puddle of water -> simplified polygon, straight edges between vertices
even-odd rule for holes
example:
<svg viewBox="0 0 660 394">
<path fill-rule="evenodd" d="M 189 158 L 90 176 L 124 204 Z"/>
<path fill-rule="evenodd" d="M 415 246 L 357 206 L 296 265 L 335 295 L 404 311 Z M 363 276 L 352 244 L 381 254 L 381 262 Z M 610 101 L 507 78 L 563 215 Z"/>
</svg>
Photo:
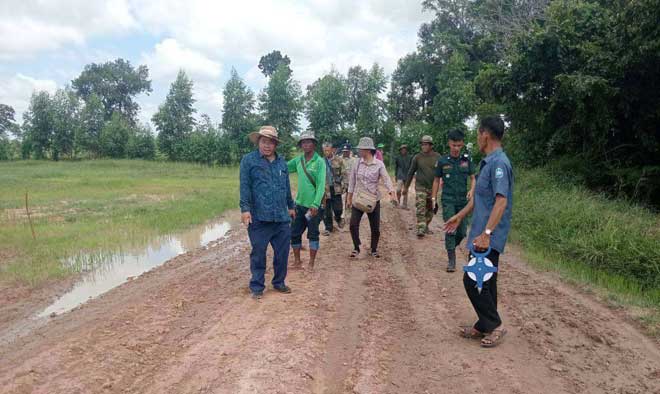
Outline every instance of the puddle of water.
<svg viewBox="0 0 660 394">
<path fill-rule="evenodd" d="M 98 296 L 122 284 L 131 278 L 136 277 L 148 271 L 181 254 L 209 244 L 217 239 L 224 237 L 230 229 L 230 224 L 225 221 L 218 221 L 197 227 L 180 234 L 160 237 L 141 250 L 130 252 L 124 252 L 82 255 L 69 260 L 67 264 L 89 272 L 69 291 L 40 313 L 37 317 L 42 318 L 67 312 L 89 300 Z"/>
</svg>

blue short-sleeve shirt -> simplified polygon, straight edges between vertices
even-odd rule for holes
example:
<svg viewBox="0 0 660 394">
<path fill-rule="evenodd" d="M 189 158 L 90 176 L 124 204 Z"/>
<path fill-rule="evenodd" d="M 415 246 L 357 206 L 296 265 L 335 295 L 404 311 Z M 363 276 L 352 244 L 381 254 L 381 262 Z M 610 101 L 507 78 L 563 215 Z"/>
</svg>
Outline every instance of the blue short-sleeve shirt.
<svg viewBox="0 0 660 394">
<path fill-rule="evenodd" d="M 474 207 L 471 227 L 468 239 L 468 245 L 471 245 L 474 239 L 484 232 L 495 202 L 496 194 L 507 198 L 507 203 L 505 211 L 499 223 L 493 231 L 490 238 L 490 246 L 499 252 L 503 253 L 511 225 L 513 194 L 514 176 L 510 161 L 502 149 L 498 148 L 483 159 L 480 164 L 480 171 L 476 182 L 474 200 Z"/>
</svg>

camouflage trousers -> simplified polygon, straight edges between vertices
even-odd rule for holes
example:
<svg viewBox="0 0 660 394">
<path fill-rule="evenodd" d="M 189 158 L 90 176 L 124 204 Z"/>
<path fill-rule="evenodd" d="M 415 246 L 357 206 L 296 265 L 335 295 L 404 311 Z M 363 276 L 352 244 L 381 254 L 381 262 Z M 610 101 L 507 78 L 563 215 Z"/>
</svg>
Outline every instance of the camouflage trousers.
<svg viewBox="0 0 660 394">
<path fill-rule="evenodd" d="M 416 207 L 417 229 L 417 233 L 427 233 L 429 223 L 432 221 L 434 215 L 433 211 L 432 194 L 431 190 L 419 188 L 416 191 Z"/>
</svg>

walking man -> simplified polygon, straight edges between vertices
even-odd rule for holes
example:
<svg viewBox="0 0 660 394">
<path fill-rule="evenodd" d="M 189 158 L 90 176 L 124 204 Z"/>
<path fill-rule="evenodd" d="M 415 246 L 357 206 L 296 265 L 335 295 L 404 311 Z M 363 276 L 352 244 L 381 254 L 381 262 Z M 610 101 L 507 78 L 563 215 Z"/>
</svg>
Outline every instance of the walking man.
<svg viewBox="0 0 660 394">
<path fill-rule="evenodd" d="M 399 155 L 395 160 L 395 169 L 396 185 L 397 203 L 404 209 L 408 209 L 408 188 L 405 186 L 407 177 L 412 161 L 412 157 L 408 153 L 408 146 L 404 144 L 399 147 Z M 403 204 L 400 203 L 403 196 Z"/>
<path fill-rule="evenodd" d="M 464 134 L 459 128 L 449 132 L 448 138 L 450 151 L 449 155 L 440 157 L 436 165 L 432 194 L 434 204 L 439 189 L 441 189 L 441 200 L 443 221 L 447 220 L 464 208 L 474 192 L 475 182 L 475 170 L 471 159 L 467 153 L 463 155 L 461 151 L 464 145 Z M 445 234 L 445 246 L 448 258 L 447 272 L 454 272 L 456 264 L 456 248 L 465 237 L 467 224 L 467 220 L 463 220 L 455 232 Z M 468 192 L 467 183 L 468 177 L 470 181 L 470 188 Z"/>
<path fill-rule="evenodd" d="M 291 194 L 288 168 L 284 159 L 275 152 L 280 141 L 276 129 L 271 126 L 262 126 L 259 131 L 250 134 L 249 139 L 257 145 L 258 149 L 244 156 L 240 164 L 240 207 L 243 224 L 247 226 L 252 249 L 250 255 L 250 268 L 252 276 L 249 285 L 253 298 L 258 299 L 262 297 L 265 287 L 266 253 L 268 245 L 272 246 L 274 253 L 273 265 L 274 271 L 272 282 L 274 289 L 282 293 L 290 293 L 291 289 L 284 283 L 286 278 L 291 235 L 290 222 L 295 215 L 294 204 Z"/>
<path fill-rule="evenodd" d="M 342 146 L 342 159 L 344 163 L 344 171 L 342 179 L 342 194 L 345 195 L 347 194 L 349 185 L 349 177 L 351 173 L 353 167 L 357 161 L 356 157 L 352 157 L 351 145 L 347 143 Z M 344 206 L 348 211 L 351 208 L 345 203 Z"/>
<path fill-rule="evenodd" d="M 343 221 L 342 216 L 343 212 L 342 189 L 343 185 L 344 169 L 345 164 L 343 159 L 336 155 L 336 149 L 328 142 L 323 143 L 323 151 L 325 158 L 327 170 L 328 168 L 326 181 L 329 196 L 326 195 L 324 224 L 325 228 L 324 235 L 329 236 L 333 229 L 333 215 L 338 227 L 343 228 Z"/>
<path fill-rule="evenodd" d="M 500 117 L 493 116 L 482 119 L 479 124 L 477 139 L 480 151 L 486 155 L 480 164 L 474 196 L 462 210 L 444 223 L 444 230 L 450 233 L 455 231 L 468 214 L 474 210 L 468 241 L 476 251 L 490 251 L 487 257 L 497 268 L 500 254 L 503 253 L 510 228 L 512 211 L 514 176 L 510 161 L 502 149 L 501 143 L 504 133 L 504 123 Z M 479 320 L 472 326 L 463 327 L 461 331 L 462 335 L 469 338 L 480 338 L 482 347 L 493 347 L 499 344 L 506 333 L 497 309 L 497 281 L 498 273 L 494 273 L 491 279 L 483 283 L 481 293 L 476 287 L 476 282 L 469 278 L 466 272 L 463 279 L 465 289 Z"/>
<path fill-rule="evenodd" d="M 326 167 L 325 160 L 316 153 L 317 140 L 312 132 L 305 132 L 299 140 L 298 145 L 302 150 L 303 154 L 294 158 L 287 163 L 289 172 L 298 174 L 298 186 L 296 198 L 296 214 L 291 227 L 291 244 L 294 255 L 294 267 L 299 269 L 302 265 L 300 254 L 302 246 L 302 236 L 306 229 L 310 249 L 309 268 L 313 269 L 316 256 L 320 246 L 319 235 L 320 237 L 319 226 L 323 216 L 323 201 L 325 193 L 326 175 Z"/>
<path fill-rule="evenodd" d="M 431 195 L 435 176 L 435 167 L 440 156 L 439 154 L 433 151 L 433 140 L 431 136 L 425 134 L 420 141 L 421 147 L 421 152 L 414 157 L 407 175 L 405 186 L 407 190 L 415 176 L 416 202 L 417 230 L 417 236 L 421 238 L 428 234 L 433 234 L 428 227 L 433 217 L 433 210 L 434 206 Z"/>
</svg>

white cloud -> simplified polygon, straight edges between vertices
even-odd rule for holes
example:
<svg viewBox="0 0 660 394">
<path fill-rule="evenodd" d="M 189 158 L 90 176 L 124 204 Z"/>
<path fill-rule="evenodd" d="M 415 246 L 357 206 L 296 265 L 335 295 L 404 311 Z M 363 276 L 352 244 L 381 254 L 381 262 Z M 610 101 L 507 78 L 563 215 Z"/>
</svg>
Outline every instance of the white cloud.
<svg viewBox="0 0 660 394">
<path fill-rule="evenodd" d="M 57 82 L 50 80 L 33 78 L 19 73 L 5 78 L 0 77 L 0 103 L 11 105 L 16 112 L 16 122 L 22 122 L 22 113 L 28 109 L 30 98 L 33 92 L 45 90 L 53 94 L 57 88 Z"/>
<path fill-rule="evenodd" d="M 214 79 L 219 77 L 221 73 L 222 67 L 220 63 L 210 59 L 200 52 L 181 46 L 176 39 L 168 38 L 157 44 L 156 44 L 153 52 L 143 54 L 141 63 L 147 64 L 149 68 L 151 76 L 155 79 L 170 79 L 176 75 L 181 68 L 190 76 L 194 79 Z"/>
<path fill-rule="evenodd" d="M 84 43 L 90 36 L 106 34 L 114 34 L 128 31 L 137 27 L 137 23 L 130 11 L 129 3 L 125 0 L 88 1 L 84 0 L 42 1 L 34 0 L 21 0 L 19 1 L 4 1 L 0 3 L 0 38 L 0 59 L 9 60 L 34 55 L 44 50 L 55 50 L 72 45 L 79 46 Z"/>
</svg>

